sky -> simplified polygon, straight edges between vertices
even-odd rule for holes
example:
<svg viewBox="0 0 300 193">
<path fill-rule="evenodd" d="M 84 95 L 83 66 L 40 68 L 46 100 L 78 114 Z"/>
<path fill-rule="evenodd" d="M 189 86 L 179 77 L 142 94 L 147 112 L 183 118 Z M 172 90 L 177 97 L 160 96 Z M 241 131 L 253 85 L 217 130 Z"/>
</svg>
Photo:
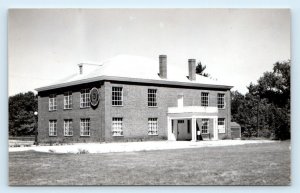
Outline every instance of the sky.
<svg viewBox="0 0 300 193">
<path fill-rule="evenodd" d="M 275 62 L 290 59 L 290 13 L 288 9 L 14 9 L 9 11 L 8 24 L 8 44 L 9 96 L 22 92 L 32 91 L 36 88 L 45 86 L 78 72 L 78 64 L 82 62 L 99 63 L 112 57 L 122 54 L 142 56 L 158 60 L 160 53 L 168 56 L 168 65 L 172 65 L 187 69 L 188 59 L 193 58 L 207 66 L 206 71 L 213 78 L 230 85 L 234 86 L 232 90 L 237 90 L 242 93 L 246 93 L 250 82 L 256 83 L 257 79 L 262 76 L 265 71 L 271 71 Z"/>
</svg>

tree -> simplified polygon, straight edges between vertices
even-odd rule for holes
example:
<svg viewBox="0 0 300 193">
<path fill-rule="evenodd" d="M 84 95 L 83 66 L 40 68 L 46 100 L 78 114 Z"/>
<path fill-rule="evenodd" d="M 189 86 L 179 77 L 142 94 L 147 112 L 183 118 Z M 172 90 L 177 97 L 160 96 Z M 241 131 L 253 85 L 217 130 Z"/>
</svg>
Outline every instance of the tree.
<svg viewBox="0 0 300 193">
<path fill-rule="evenodd" d="M 208 77 L 211 76 L 207 73 L 204 73 L 205 68 L 206 70 L 206 65 L 202 65 L 202 64 L 203 63 L 199 62 L 196 67 L 196 74 L 202 75 L 203 76 Z"/>
<path fill-rule="evenodd" d="M 37 111 L 37 95 L 36 95 L 32 92 L 28 92 L 26 93 L 20 93 L 13 96 L 9 97 L 9 135 L 14 136 L 28 135 L 32 135 L 34 134 L 35 122 L 34 112 Z"/>
<path fill-rule="evenodd" d="M 286 61 L 274 63 L 273 72 L 265 72 L 262 77 L 260 77 L 256 84 L 251 83 L 248 87 L 248 92 L 244 95 L 236 91 L 232 93 L 232 120 L 237 122 L 241 125 L 243 132 L 243 136 L 247 137 L 256 136 L 261 136 L 268 137 L 272 136 L 277 139 L 290 139 L 290 60 Z"/>
<path fill-rule="evenodd" d="M 237 91 L 231 93 L 232 95 L 232 104 L 231 108 L 232 114 L 232 121 L 238 122 L 241 126 L 243 136 L 246 137 L 250 137 L 257 136 L 257 131 L 256 127 L 257 119 L 257 102 L 254 96 L 249 94 L 243 95 Z"/>
<path fill-rule="evenodd" d="M 290 138 L 290 60 L 286 60 L 288 61 L 276 62 L 273 66 L 273 72 L 265 72 L 263 76 L 259 78 L 257 85 L 253 85 L 251 89 L 249 89 L 249 93 L 255 94 L 258 98 L 267 100 L 270 105 L 268 110 L 271 112 L 271 117 L 268 117 L 271 121 L 273 125 L 272 132 L 275 138 L 282 139 L 286 139 Z"/>
<path fill-rule="evenodd" d="M 238 115 L 238 111 L 239 113 L 241 109 L 240 108 L 242 105 L 245 99 L 244 95 L 237 91 L 233 91 L 232 93 L 231 91 L 231 112 L 233 116 L 233 119 L 236 119 L 236 117 L 234 116 Z"/>
<path fill-rule="evenodd" d="M 262 77 L 259 78 L 257 85 L 249 84 L 251 85 L 247 88 L 249 89 L 249 93 L 251 93 L 261 98 L 265 98 L 271 103 L 281 108 L 285 106 L 286 105 L 290 105 L 290 60 L 287 61 L 279 62 L 274 63 L 273 70 L 272 72 L 265 72 Z"/>
</svg>

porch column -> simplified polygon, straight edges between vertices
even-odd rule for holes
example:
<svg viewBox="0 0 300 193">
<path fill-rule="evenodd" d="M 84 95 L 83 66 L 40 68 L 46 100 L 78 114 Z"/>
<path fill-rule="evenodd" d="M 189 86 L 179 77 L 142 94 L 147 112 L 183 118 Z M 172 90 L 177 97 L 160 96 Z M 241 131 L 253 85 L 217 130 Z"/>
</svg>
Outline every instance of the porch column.
<svg viewBox="0 0 300 193">
<path fill-rule="evenodd" d="M 168 135 L 168 140 L 173 140 L 172 135 L 172 121 L 170 117 L 168 117 L 167 120 Z"/>
<path fill-rule="evenodd" d="M 191 141 L 195 142 L 196 140 L 196 118 L 192 118 L 192 140 Z"/>
<path fill-rule="evenodd" d="M 216 117 L 217 118 L 213 118 L 213 125 L 214 135 L 213 139 L 216 140 L 218 140 L 218 118 Z"/>
</svg>

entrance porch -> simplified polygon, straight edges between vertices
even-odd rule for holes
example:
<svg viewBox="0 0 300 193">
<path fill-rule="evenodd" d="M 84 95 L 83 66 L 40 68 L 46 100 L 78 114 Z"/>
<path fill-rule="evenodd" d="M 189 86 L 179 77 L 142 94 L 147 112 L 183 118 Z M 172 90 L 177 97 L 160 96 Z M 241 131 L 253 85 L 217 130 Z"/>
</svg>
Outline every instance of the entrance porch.
<svg viewBox="0 0 300 193">
<path fill-rule="evenodd" d="M 168 109 L 168 140 L 174 141 L 183 140 L 187 140 L 196 141 L 202 139 L 206 140 L 207 139 L 218 140 L 218 111 L 217 107 L 210 107 L 194 106 L 190 107 L 184 106 L 186 107 L 172 107 Z"/>
</svg>

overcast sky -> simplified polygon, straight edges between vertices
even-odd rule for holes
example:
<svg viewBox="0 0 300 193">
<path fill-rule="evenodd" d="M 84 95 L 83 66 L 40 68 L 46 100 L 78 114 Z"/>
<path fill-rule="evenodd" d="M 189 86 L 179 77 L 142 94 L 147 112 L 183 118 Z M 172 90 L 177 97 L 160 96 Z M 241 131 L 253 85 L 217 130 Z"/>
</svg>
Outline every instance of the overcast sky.
<svg viewBox="0 0 300 193">
<path fill-rule="evenodd" d="M 97 63 L 120 54 L 134 55 L 157 59 L 159 54 L 166 54 L 168 58 L 168 65 L 174 65 L 187 68 L 187 62 L 189 58 L 194 58 L 207 66 L 206 72 L 214 78 L 233 85 L 235 90 L 245 93 L 250 82 L 254 82 L 266 71 L 271 71 L 274 62 L 290 59 L 290 14 L 288 9 L 93 9 L 28 9 L 10 10 L 9 15 L 8 39 L 9 53 L 9 95 L 33 90 L 38 87 L 44 86 L 77 72 L 78 70 L 77 64 L 81 62 L 90 62 Z"/>
</svg>

